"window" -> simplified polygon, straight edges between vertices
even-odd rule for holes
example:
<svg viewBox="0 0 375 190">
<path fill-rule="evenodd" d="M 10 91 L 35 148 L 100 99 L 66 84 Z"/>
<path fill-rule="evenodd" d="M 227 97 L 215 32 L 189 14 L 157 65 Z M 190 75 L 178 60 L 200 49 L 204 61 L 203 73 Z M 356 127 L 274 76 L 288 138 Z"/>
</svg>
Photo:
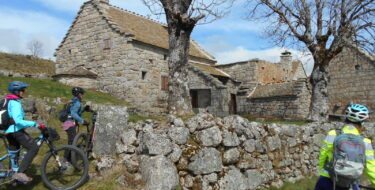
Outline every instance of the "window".
<svg viewBox="0 0 375 190">
<path fill-rule="evenodd" d="M 111 48 L 111 46 L 110 39 L 104 39 L 104 50 L 112 49 Z"/>
<path fill-rule="evenodd" d="M 153 59 L 149 59 L 150 64 L 153 64 Z"/>
<path fill-rule="evenodd" d="M 361 66 L 358 64 L 356 65 L 355 66 L 355 70 L 360 70 Z"/>
<path fill-rule="evenodd" d="M 71 49 L 69 49 L 68 52 L 70 55 L 72 53 Z"/>
<path fill-rule="evenodd" d="M 167 56 L 168 55 L 164 54 L 164 60 L 167 60 Z"/>
<path fill-rule="evenodd" d="M 142 71 L 142 79 L 145 80 L 147 72 L 146 71 Z"/>
<path fill-rule="evenodd" d="M 161 90 L 166 91 L 168 91 L 168 76 L 161 76 Z"/>
</svg>

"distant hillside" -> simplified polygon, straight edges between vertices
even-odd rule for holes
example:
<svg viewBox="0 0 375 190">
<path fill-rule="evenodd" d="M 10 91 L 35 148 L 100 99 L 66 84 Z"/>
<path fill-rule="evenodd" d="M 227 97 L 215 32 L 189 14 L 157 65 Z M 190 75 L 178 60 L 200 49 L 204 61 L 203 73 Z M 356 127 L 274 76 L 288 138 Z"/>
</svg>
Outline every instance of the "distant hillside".
<svg viewBox="0 0 375 190">
<path fill-rule="evenodd" d="M 6 70 L 24 74 L 46 74 L 50 76 L 54 74 L 55 70 L 55 64 L 53 61 L 44 59 L 34 58 L 28 55 L 9 54 L 0 52 L 0 70 Z"/>
</svg>

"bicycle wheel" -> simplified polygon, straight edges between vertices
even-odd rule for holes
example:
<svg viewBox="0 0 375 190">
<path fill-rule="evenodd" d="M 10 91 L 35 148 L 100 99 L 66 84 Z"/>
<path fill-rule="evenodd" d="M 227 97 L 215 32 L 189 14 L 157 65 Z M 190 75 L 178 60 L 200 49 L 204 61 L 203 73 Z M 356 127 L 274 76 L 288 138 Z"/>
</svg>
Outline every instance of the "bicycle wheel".
<svg viewBox="0 0 375 190">
<path fill-rule="evenodd" d="M 73 141 L 72 145 L 73 145 L 80 149 L 85 153 L 87 154 L 88 152 L 88 134 L 86 133 L 80 133 L 76 135 Z"/>
<path fill-rule="evenodd" d="M 79 149 L 71 145 L 65 145 L 60 147 L 53 152 L 49 152 L 45 157 L 42 162 L 41 169 L 41 176 L 44 183 L 47 187 L 53 190 L 71 190 L 76 189 L 85 183 L 88 178 L 88 173 L 89 163 L 85 154 Z M 64 158 L 64 152 L 68 151 L 75 155 L 77 163 L 73 165 Z M 76 167 L 75 165 L 79 165 L 81 167 Z"/>
</svg>

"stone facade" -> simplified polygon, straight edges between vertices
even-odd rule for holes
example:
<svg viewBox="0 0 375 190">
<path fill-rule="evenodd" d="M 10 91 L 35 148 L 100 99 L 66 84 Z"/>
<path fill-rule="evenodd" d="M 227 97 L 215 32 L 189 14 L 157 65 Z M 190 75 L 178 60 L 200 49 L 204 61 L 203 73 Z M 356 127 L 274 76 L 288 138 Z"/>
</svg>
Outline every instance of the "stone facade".
<svg viewBox="0 0 375 190">
<path fill-rule="evenodd" d="M 163 88 L 166 81 L 162 79 L 168 76 L 168 67 L 167 62 L 168 56 L 168 41 L 166 28 L 161 24 L 146 18 L 110 5 L 105 1 L 94 0 L 86 2 L 81 8 L 76 18 L 63 41 L 56 52 L 56 74 L 62 74 L 79 65 L 83 66 L 84 68 L 97 74 L 96 83 L 89 82 L 95 84 L 97 89 L 110 93 L 124 99 L 129 102 L 140 111 L 146 113 L 165 113 L 167 106 L 167 89 Z M 215 63 L 214 58 L 202 50 L 194 41 L 191 42 L 190 61 L 200 64 L 211 65 Z M 226 94 L 220 90 L 216 93 L 216 86 L 212 86 L 206 85 L 205 88 L 214 90 L 210 94 L 216 99 L 211 99 L 212 103 L 209 110 L 214 113 L 218 113 L 225 112 L 226 108 L 222 111 L 220 106 L 223 102 L 217 103 L 215 101 L 225 101 Z M 216 78 L 212 75 L 207 78 L 200 77 L 200 79 L 214 80 Z M 61 81 L 68 82 L 72 78 L 62 77 Z M 212 84 L 202 80 L 201 83 Z M 224 96 L 223 98 L 217 96 Z"/>
<path fill-rule="evenodd" d="M 328 85 L 330 112 L 334 114 L 343 114 L 347 104 L 351 102 L 364 104 L 368 106 L 371 110 L 375 110 L 375 57 L 367 54 L 354 47 L 347 47 L 335 58 L 331 62 L 328 70 L 330 77 Z"/>
<path fill-rule="evenodd" d="M 281 56 L 280 63 L 272 63 L 257 59 L 241 62 L 223 65 L 218 65 L 215 67 L 222 69 L 234 79 L 242 82 L 238 88 L 236 100 L 238 113 L 243 114 L 249 114 L 255 117 L 273 117 L 282 118 L 305 119 L 308 115 L 310 105 L 311 93 L 308 84 L 307 77 L 301 62 L 292 60 L 292 56 L 289 52 L 284 52 Z"/>
<path fill-rule="evenodd" d="M 308 117 L 310 105 L 311 97 L 309 82 L 305 79 L 299 79 L 301 80 L 281 83 L 275 84 L 269 84 L 257 86 L 257 88 L 246 99 L 242 98 L 243 102 L 239 102 L 239 111 L 243 113 L 250 114 L 256 117 L 274 117 L 286 119 L 305 119 Z"/>
</svg>

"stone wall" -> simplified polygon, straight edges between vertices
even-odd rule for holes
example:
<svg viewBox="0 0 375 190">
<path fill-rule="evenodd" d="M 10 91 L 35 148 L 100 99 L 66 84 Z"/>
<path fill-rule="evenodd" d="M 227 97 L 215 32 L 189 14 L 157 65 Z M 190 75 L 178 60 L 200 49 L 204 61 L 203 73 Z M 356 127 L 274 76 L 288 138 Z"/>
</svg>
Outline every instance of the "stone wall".
<svg viewBox="0 0 375 190">
<path fill-rule="evenodd" d="M 208 75 L 196 69 L 190 68 L 188 73 L 189 79 L 189 89 L 206 89 L 210 90 L 210 97 L 204 97 L 206 98 L 210 98 L 211 102 L 209 106 L 205 108 L 208 112 L 213 114 L 217 116 L 226 116 L 230 114 L 230 98 L 231 94 L 237 94 L 237 86 L 232 80 L 228 80 L 225 85 L 220 81 L 216 78 L 210 75 Z"/>
<path fill-rule="evenodd" d="M 19 73 L 14 71 L 6 70 L 0 70 L 0 76 L 15 77 L 22 77 L 33 78 L 46 79 L 51 77 L 44 73 L 36 74 L 31 74 Z"/>
<path fill-rule="evenodd" d="M 104 161 L 99 161 L 98 165 L 101 171 L 120 165 L 125 166 L 129 172 L 136 176 L 141 175 L 146 184 L 145 189 L 160 190 L 171 190 L 180 185 L 185 190 L 194 189 L 211 190 L 215 189 L 228 190 L 247 190 L 267 188 L 271 186 L 279 187 L 285 182 L 293 182 L 308 176 L 317 174 L 317 161 L 321 143 L 329 130 L 340 128 L 343 123 L 312 123 L 302 126 L 271 124 L 264 124 L 252 122 L 238 116 L 230 116 L 220 119 L 208 114 L 199 114 L 185 122 L 173 116 L 169 116 L 168 123 L 159 123 L 149 120 L 145 122 L 129 123 L 127 129 L 116 135 L 121 139 L 116 144 L 116 153 L 106 156 L 106 161 L 109 165 L 103 165 Z M 372 138 L 375 133 L 374 123 L 366 124 L 364 132 L 366 137 Z M 101 130 L 102 126 L 97 126 L 96 130 Z M 115 156 L 121 158 L 116 163 Z M 96 143 L 103 143 L 97 140 Z"/>
<path fill-rule="evenodd" d="M 71 86 L 78 86 L 87 89 L 96 89 L 97 87 L 97 83 L 98 81 L 96 79 L 80 77 L 81 78 L 75 77 L 62 77 L 58 79 L 57 79 L 60 83 Z"/>
<path fill-rule="evenodd" d="M 375 59 L 367 55 L 367 56 L 355 49 L 349 48 L 345 48 L 338 56 L 331 61 L 328 70 L 330 77 L 328 88 L 330 108 L 330 113 L 342 114 L 347 104 L 351 102 L 364 104 L 369 106 L 370 110 L 375 110 Z"/>
<path fill-rule="evenodd" d="M 256 98 L 242 97 L 240 100 L 240 113 L 250 114 L 251 116 L 258 117 L 263 117 L 291 119 L 305 119 L 308 117 L 311 99 L 311 94 L 310 89 L 306 81 L 300 80 L 293 90 L 295 95 L 285 96 L 280 96 L 260 98 Z"/>
</svg>

